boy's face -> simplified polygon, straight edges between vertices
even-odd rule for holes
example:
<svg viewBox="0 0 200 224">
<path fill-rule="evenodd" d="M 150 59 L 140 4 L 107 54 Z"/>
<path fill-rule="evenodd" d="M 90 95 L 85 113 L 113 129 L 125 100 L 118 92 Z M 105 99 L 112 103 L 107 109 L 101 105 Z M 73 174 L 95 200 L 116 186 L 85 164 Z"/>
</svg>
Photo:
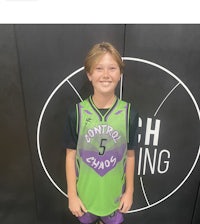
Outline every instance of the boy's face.
<svg viewBox="0 0 200 224">
<path fill-rule="evenodd" d="M 114 94 L 115 90 L 116 87 L 121 77 L 120 70 L 119 66 L 110 53 L 106 53 L 105 56 L 104 54 L 93 68 L 91 72 L 87 74 L 87 75 L 89 79 L 92 83 L 94 90 L 94 94 L 98 93 L 103 94 Z"/>
</svg>

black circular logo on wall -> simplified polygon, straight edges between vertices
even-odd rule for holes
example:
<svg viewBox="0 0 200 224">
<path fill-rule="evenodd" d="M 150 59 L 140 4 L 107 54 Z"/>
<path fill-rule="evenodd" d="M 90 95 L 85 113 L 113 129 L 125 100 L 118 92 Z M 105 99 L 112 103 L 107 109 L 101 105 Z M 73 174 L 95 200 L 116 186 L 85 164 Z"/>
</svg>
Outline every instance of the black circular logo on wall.
<svg viewBox="0 0 200 224">
<path fill-rule="evenodd" d="M 199 126 L 200 114 L 198 105 L 193 95 L 186 85 L 173 73 L 162 66 L 147 60 L 136 58 L 124 57 L 126 68 L 124 75 L 122 77 L 119 90 L 119 97 L 135 104 L 140 114 L 139 125 L 139 149 L 136 153 L 135 182 L 134 204 L 129 213 L 137 212 L 143 210 L 148 209 L 161 203 L 174 194 L 186 181 L 194 169 L 199 158 L 200 150 L 199 144 L 195 134 Z M 49 113 L 49 106 L 54 98 L 58 97 L 57 94 L 61 87 L 65 86 L 73 91 L 74 97 L 83 100 L 80 92 L 76 85 L 79 76 L 85 68 L 81 67 L 66 77 L 51 93 L 44 105 L 39 118 L 37 129 L 37 148 L 40 161 L 47 176 L 54 186 L 67 198 L 67 195 L 56 182 L 52 177 L 45 163 L 46 157 L 51 155 L 42 156 L 42 152 L 46 144 L 41 143 L 41 131 L 44 127 L 43 120 L 45 116 Z"/>
</svg>

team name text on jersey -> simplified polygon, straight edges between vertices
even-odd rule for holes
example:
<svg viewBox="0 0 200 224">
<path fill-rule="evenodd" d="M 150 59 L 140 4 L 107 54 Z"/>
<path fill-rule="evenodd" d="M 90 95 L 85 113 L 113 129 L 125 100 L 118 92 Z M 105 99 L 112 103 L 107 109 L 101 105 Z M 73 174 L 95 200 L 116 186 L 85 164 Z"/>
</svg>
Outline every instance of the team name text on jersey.
<svg viewBox="0 0 200 224">
<path fill-rule="evenodd" d="M 85 133 L 85 138 L 87 142 L 87 143 L 91 142 L 91 140 L 94 136 L 103 134 L 105 135 L 109 135 L 113 140 L 115 144 L 121 137 L 118 132 L 119 131 L 114 130 L 111 126 L 107 125 L 98 125 L 98 126 L 88 130 L 87 133 L 86 135 Z"/>
</svg>

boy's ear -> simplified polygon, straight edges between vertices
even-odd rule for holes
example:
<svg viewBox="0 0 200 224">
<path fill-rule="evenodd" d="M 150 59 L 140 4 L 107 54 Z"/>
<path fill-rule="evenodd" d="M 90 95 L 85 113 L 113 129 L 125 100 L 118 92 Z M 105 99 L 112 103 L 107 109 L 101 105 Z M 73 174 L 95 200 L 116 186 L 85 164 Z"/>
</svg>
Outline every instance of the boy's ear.
<svg viewBox="0 0 200 224">
<path fill-rule="evenodd" d="M 88 76 L 89 81 L 91 81 L 91 74 L 89 73 L 87 73 L 87 78 Z"/>
</svg>

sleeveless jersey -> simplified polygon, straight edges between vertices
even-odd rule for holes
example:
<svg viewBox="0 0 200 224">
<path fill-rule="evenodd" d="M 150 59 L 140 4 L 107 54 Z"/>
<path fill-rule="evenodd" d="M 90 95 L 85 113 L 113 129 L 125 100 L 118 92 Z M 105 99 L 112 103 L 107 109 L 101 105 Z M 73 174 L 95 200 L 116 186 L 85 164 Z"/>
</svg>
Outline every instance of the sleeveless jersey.
<svg viewBox="0 0 200 224">
<path fill-rule="evenodd" d="M 77 111 L 77 128 L 78 138 L 76 158 L 77 178 L 77 191 L 80 198 L 89 212 L 99 216 L 105 216 L 109 215 L 118 209 L 120 198 L 123 192 L 125 183 L 125 171 L 126 157 L 129 128 L 129 117 L 130 105 L 124 101 L 117 98 L 113 106 L 103 116 L 95 106 L 91 97 L 76 105 Z"/>
</svg>

